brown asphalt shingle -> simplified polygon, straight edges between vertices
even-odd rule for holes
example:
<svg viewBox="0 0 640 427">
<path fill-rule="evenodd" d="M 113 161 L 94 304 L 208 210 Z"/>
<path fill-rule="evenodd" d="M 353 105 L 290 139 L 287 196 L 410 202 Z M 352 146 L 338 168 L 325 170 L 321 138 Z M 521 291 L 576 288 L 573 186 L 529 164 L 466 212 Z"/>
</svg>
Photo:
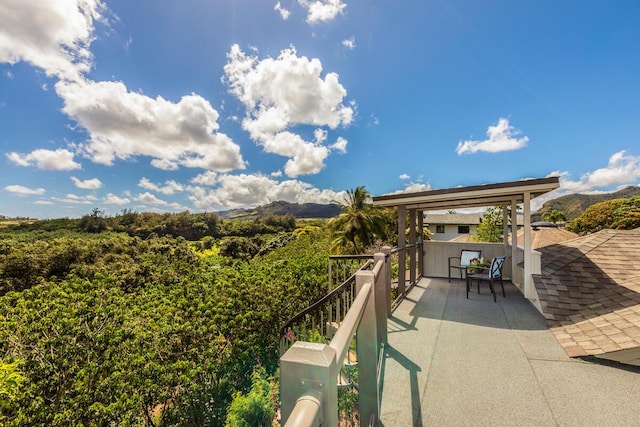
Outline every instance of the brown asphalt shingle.
<svg viewBox="0 0 640 427">
<path fill-rule="evenodd" d="M 544 315 L 552 331 L 567 353 L 572 356 L 600 355 L 619 350 L 640 347 L 640 229 L 632 230 L 604 230 L 590 235 L 537 249 L 542 253 L 542 275 L 533 276 Z"/>
</svg>

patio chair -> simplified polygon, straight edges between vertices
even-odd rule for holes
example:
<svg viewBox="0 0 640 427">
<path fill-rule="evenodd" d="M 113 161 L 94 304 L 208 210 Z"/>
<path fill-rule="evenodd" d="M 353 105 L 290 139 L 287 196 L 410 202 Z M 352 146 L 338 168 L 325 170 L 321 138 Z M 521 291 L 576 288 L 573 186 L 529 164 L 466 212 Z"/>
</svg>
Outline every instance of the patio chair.
<svg viewBox="0 0 640 427">
<path fill-rule="evenodd" d="M 503 297 L 506 297 L 502 276 L 502 272 L 506 256 L 501 256 L 493 259 L 486 273 L 476 273 L 467 275 L 467 299 L 469 296 L 469 290 L 473 283 L 474 279 L 478 281 L 478 295 L 480 292 L 480 281 L 485 281 L 489 282 L 490 289 L 493 295 L 494 302 L 496 302 L 496 294 L 494 285 L 494 281 L 499 281 L 502 288 Z"/>
<path fill-rule="evenodd" d="M 471 260 L 475 258 L 478 259 L 481 257 L 481 250 L 472 250 L 462 249 L 460 257 L 448 257 L 448 278 L 451 283 L 451 273 L 452 269 L 458 269 L 460 272 L 460 278 L 463 279 L 463 270 L 465 273 L 465 279 L 466 277 L 467 268 L 470 266 Z"/>
</svg>

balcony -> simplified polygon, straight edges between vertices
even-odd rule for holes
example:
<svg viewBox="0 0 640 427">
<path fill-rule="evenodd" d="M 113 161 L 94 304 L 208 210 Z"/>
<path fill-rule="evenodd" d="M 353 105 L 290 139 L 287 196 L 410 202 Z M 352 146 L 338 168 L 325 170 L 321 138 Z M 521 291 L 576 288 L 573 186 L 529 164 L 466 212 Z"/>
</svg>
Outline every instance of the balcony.
<svg viewBox="0 0 640 427">
<path fill-rule="evenodd" d="M 637 397 L 640 393 L 639 368 L 605 364 L 569 357 L 549 329 L 542 315 L 532 275 L 540 273 L 540 253 L 531 250 L 530 221 L 530 199 L 558 187 L 558 178 L 543 179 L 373 198 L 376 205 L 397 208 L 399 249 L 386 248 L 367 262 L 368 270 L 359 272 L 345 282 L 351 290 L 335 306 L 351 301 L 347 309 L 329 309 L 328 314 L 314 317 L 307 313 L 313 327 L 327 330 L 325 343 L 295 342 L 281 357 L 281 379 L 282 417 L 286 426 L 336 425 L 433 426 L 449 425 L 534 426 L 637 425 L 640 415 Z M 495 205 L 503 205 L 504 242 L 499 244 L 422 242 L 415 231 L 422 228 L 422 210 Z M 509 255 L 503 274 L 512 279 L 505 284 L 506 296 L 494 302 L 486 284 L 479 295 L 475 287 L 467 300 L 464 280 L 447 280 L 448 257 L 458 255 L 463 248 L 475 249 L 479 246 L 486 257 Z M 356 393 L 358 401 L 353 415 L 338 407 L 338 384 L 346 354 L 355 347 L 358 366 Z M 513 246 L 507 240 L 507 206 L 511 207 L 511 222 L 516 223 L 515 212 L 519 202 L 524 206 L 524 241 L 520 246 L 513 235 Z M 396 286 L 392 285 L 391 266 L 394 261 L 398 275 Z M 409 241 L 405 242 L 406 216 L 409 220 Z M 391 304 L 391 288 L 397 289 L 398 298 Z"/>
<path fill-rule="evenodd" d="M 450 282 L 444 277 L 418 277 L 415 283 L 409 282 L 406 295 L 398 299 L 391 310 L 386 307 L 392 285 L 389 274 L 391 256 L 379 254 L 373 259 L 378 263 L 366 262 L 373 270 L 357 273 L 358 289 L 365 292 L 349 311 L 354 321 L 346 319 L 340 322 L 341 337 L 326 345 L 297 343 L 296 351 L 283 355 L 281 386 L 284 425 L 382 425 L 386 426 L 503 425 L 537 426 L 542 425 L 580 426 L 589 425 L 634 425 L 640 417 L 638 369 L 621 365 L 605 365 L 568 357 L 531 301 L 510 281 L 505 284 L 506 296 L 494 302 L 486 283 L 478 292 L 475 284 L 467 300 L 464 281 L 459 279 Z M 353 336 L 358 336 L 357 359 L 360 363 L 359 386 L 360 412 L 346 421 L 338 421 L 337 393 L 342 361 Z M 442 258 L 448 252 L 460 249 L 425 241 L 424 275 L 429 274 L 430 258 Z M 381 325 L 379 312 L 384 319 L 385 331 L 378 331 L 374 325 Z M 302 360 L 303 370 L 297 365 Z"/>
<path fill-rule="evenodd" d="M 478 296 L 475 285 L 467 301 L 464 281 L 435 278 L 422 278 L 387 320 L 388 341 L 384 363 L 380 409 L 380 424 L 386 427 L 401 426 L 549 426 L 553 425 L 566 426 L 636 425 L 640 417 L 640 407 L 636 401 L 640 391 L 640 370 L 592 363 L 568 357 L 547 326 L 545 319 L 511 282 L 506 285 L 506 298 L 499 296 L 495 304 L 486 284 Z"/>
</svg>

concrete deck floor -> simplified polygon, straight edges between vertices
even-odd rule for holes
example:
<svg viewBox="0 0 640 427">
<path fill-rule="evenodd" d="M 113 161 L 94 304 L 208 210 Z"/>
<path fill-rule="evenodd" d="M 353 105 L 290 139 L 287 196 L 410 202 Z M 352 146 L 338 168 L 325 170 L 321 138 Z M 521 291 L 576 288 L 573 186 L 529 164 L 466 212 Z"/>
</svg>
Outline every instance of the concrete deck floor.
<svg viewBox="0 0 640 427">
<path fill-rule="evenodd" d="M 478 296 L 475 286 L 467 300 L 464 282 L 460 280 L 433 279 L 423 278 L 395 310 L 388 322 L 388 343 L 384 365 L 381 410 L 381 421 L 385 427 L 432 426 L 640 426 L 640 371 L 636 368 L 605 365 L 569 358 L 549 330 L 544 319 L 511 283 L 506 283 L 507 298 L 499 294 L 495 304 L 486 283 Z"/>
</svg>

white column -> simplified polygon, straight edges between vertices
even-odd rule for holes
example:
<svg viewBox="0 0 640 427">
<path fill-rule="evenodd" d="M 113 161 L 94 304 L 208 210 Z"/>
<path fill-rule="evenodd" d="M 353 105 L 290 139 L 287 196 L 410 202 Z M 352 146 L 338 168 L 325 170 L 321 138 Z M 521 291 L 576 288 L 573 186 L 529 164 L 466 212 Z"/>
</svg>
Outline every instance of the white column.
<svg viewBox="0 0 640 427">
<path fill-rule="evenodd" d="M 356 332 L 356 348 L 358 364 L 358 390 L 360 415 L 364 421 L 373 418 L 377 422 L 379 418 L 378 407 L 378 399 L 379 393 L 377 377 L 377 364 L 380 347 L 377 332 L 375 278 L 373 271 L 359 271 L 356 275 L 356 289 L 357 295 L 365 289 L 370 289 L 370 294 L 363 311 L 359 326 Z M 339 424 L 322 423 L 322 425 L 334 426 Z M 370 284 L 371 288 L 362 288 L 366 284 Z M 386 318 L 384 318 L 384 327 L 386 330 Z"/>
<path fill-rule="evenodd" d="M 398 207 L 398 296 L 401 296 L 405 294 L 406 277 L 406 226 L 406 208 L 403 204 Z"/>
<path fill-rule="evenodd" d="M 511 240 L 511 278 L 512 282 L 517 277 L 516 273 L 518 266 L 518 252 L 517 248 L 518 244 L 517 233 L 518 228 L 517 225 L 517 200 L 512 198 L 511 203 L 511 221 L 512 227 Z M 522 283 L 517 284 L 522 286 Z"/>
<path fill-rule="evenodd" d="M 415 243 L 416 245 L 416 209 L 410 209 L 409 212 L 410 219 L 409 220 L 409 226 L 410 230 L 409 235 L 409 244 L 412 245 L 409 254 L 409 274 L 410 282 L 412 285 L 416 283 L 416 261 L 417 253 Z"/>
<path fill-rule="evenodd" d="M 531 275 L 532 270 L 531 267 L 531 238 L 530 215 L 530 199 L 531 197 L 530 192 L 524 192 L 524 199 L 523 207 L 524 211 L 524 245 L 524 275 L 523 279 L 524 285 L 524 296 L 531 299 L 535 297 L 535 293 L 533 289 L 533 283 Z"/>
<path fill-rule="evenodd" d="M 503 229 L 503 240 L 504 250 L 503 252 L 506 256 L 508 249 L 509 242 L 508 235 L 509 231 L 509 227 L 508 204 L 507 206 L 506 204 L 502 206 L 502 210 L 503 216 L 502 215 Z"/>
<path fill-rule="evenodd" d="M 418 280 L 424 276 L 424 219 L 424 215 L 422 210 L 418 210 L 417 213 L 418 225 L 417 229 L 418 233 L 418 241 L 420 242 L 420 246 L 418 252 L 418 268 L 419 276 Z"/>
</svg>

